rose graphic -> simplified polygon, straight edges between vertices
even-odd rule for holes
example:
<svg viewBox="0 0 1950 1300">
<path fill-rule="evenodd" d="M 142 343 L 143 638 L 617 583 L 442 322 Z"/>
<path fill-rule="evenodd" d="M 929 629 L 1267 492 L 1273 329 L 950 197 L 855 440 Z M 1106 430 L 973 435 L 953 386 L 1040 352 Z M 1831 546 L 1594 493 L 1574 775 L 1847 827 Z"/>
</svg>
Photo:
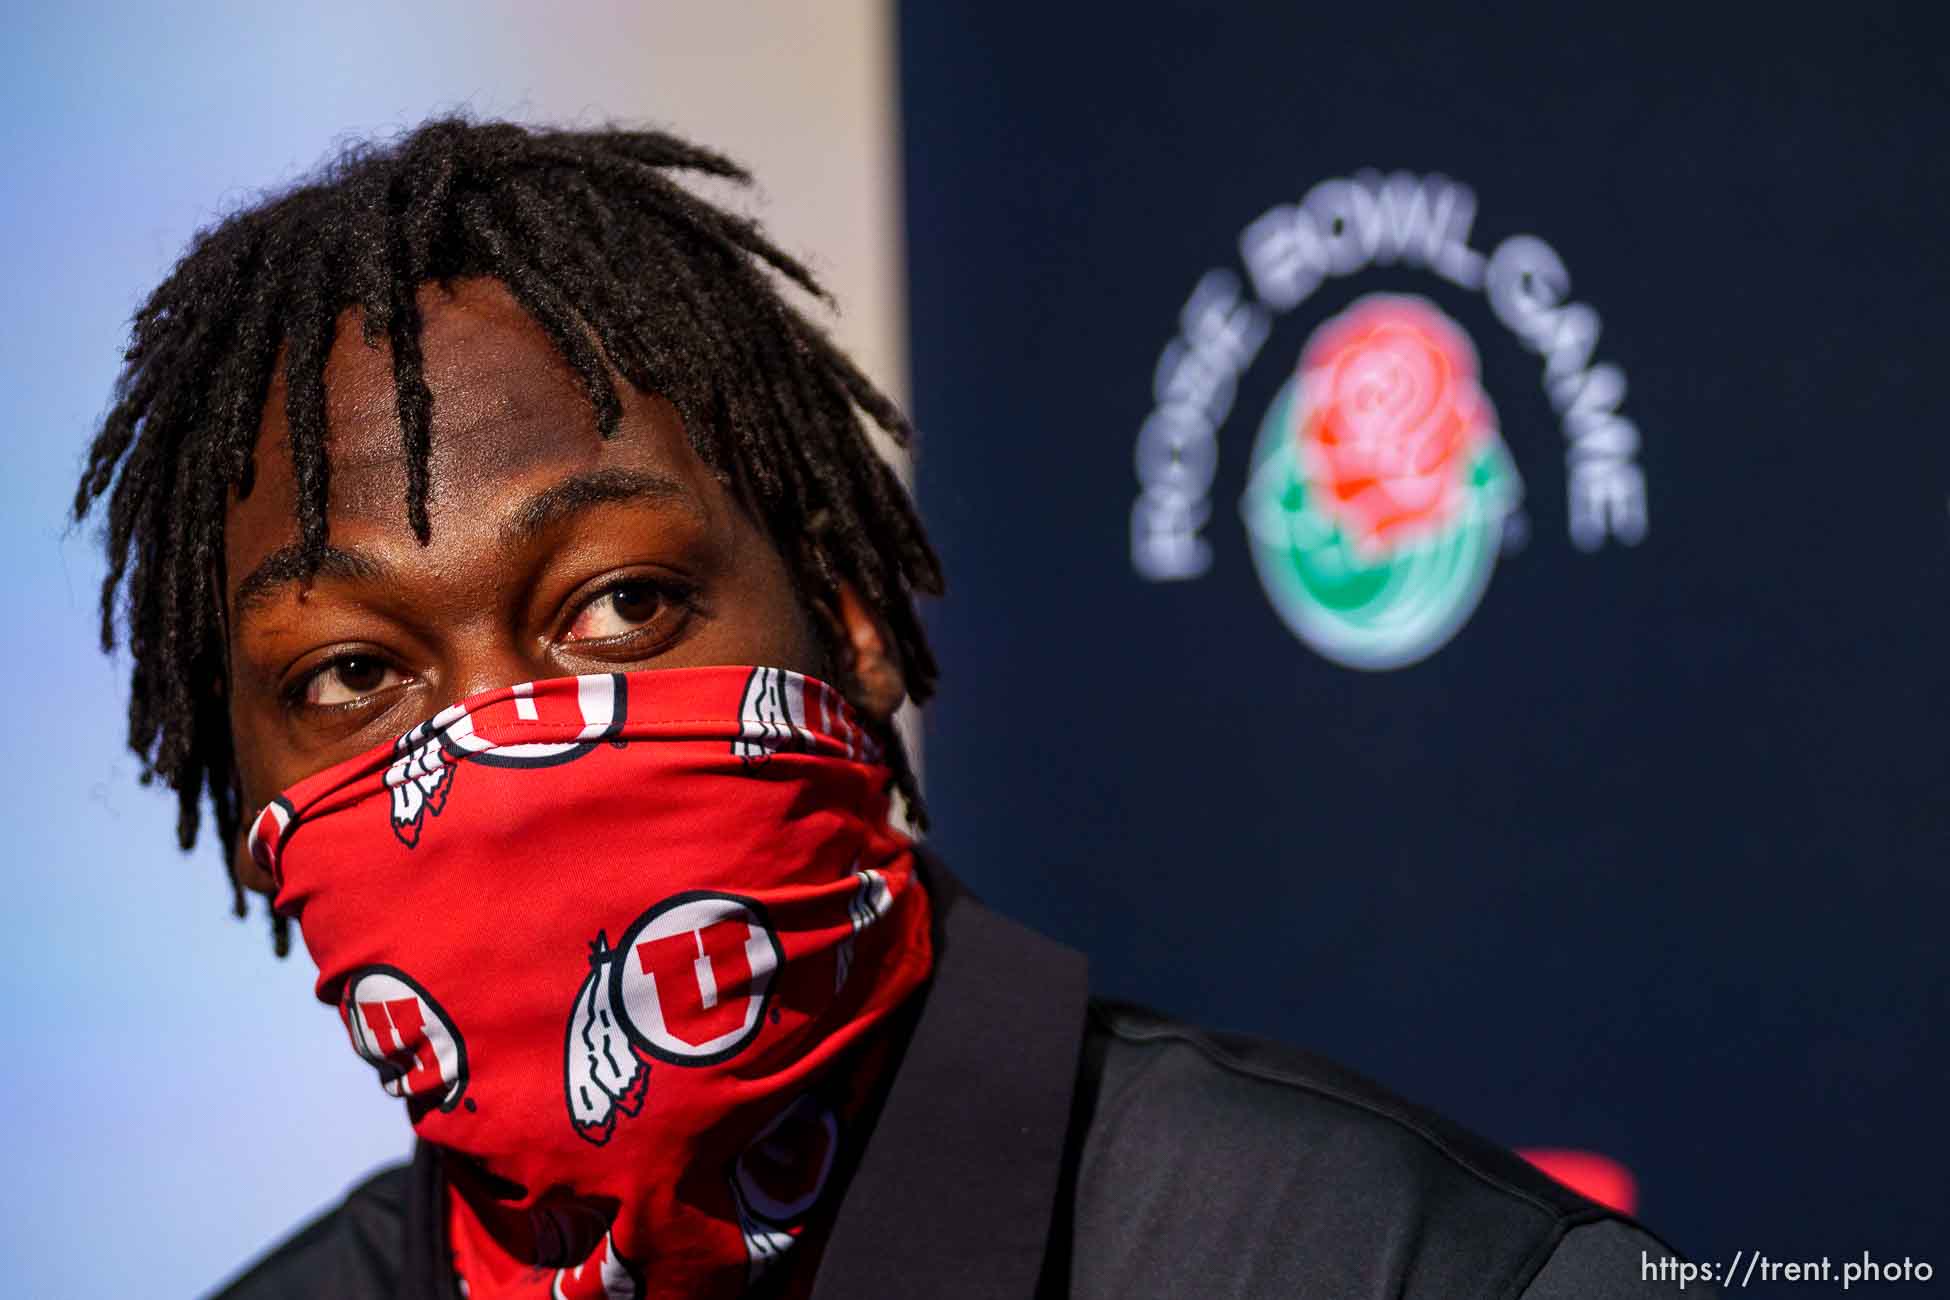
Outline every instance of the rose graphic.
<svg viewBox="0 0 1950 1300">
<path fill-rule="evenodd" d="M 1276 395 L 1260 425 L 1241 507 L 1256 571 L 1276 610 L 1300 639 L 1334 662 L 1365 670 L 1399 668 L 1427 657 L 1461 629 L 1487 588 L 1508 516 L 1521 500 L 1522 482 L 1497 430 L 1493 407 L 1478 385 L 1476 355 L 1463 330 L 1426 299 L 1378 295 L 1362 299 L 1319 327 L 1303 348 L 1296 372 Z"/>
<path fill-rule="evenodd" d="M 1320 329 L 1305 349 L 1300 364 L 1300 404 L 1294 432 L 1302 475 L 1318 492 L 1317 503 L 1362 554 L 1372 555 L 1442 531 L 1455 519 L 1465 499 L 1468 469 L 1479 449 L 1495 435 L 1495 413 L 1477 384 L 1477 361 L 1469 339 L 1441 313 L 1418 299 L 1379 296 L 1365 299 Z"/>
</svg>

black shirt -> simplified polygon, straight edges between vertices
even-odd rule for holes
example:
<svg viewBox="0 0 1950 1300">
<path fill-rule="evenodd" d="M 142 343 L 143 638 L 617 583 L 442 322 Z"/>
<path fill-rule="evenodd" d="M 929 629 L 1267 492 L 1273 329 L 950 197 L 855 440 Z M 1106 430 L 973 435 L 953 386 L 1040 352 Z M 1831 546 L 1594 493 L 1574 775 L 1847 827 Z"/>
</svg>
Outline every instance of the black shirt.
<svg viewBox="0 0 1950 1300">
<path fill-rule="evenodd" d="M 1256 1040 L 1202 1032 L 1139 1009 L 1090 999 L 1084 958 L 984 908 L 933 862 L 925 871 L 935 915 L 937 964 L 863 1152 L 847 1179 L 820 1253 L 792 1263 L 815 1268 L 813 1298 L 916 1295 L 956 1300 L 996 1297 L 1520 1297 L 1524 1300 L 1596 1300 L 1679 1293 L 1676 1281 L 1648 1281 L 1675 1252 L 1640 1227 L 1558 1185 L 1522 1160 L 1316 1056 Z M 220 1293 L 227 1300 L 292 1297 L 458 1300 L 445 1242 L 444 1187 L 438 1155 L 423 1144 L 410 1164 L 375 1176 Z M 1686 1296 L 1713 1294 L 1694 1282 Z"/>
</svg>

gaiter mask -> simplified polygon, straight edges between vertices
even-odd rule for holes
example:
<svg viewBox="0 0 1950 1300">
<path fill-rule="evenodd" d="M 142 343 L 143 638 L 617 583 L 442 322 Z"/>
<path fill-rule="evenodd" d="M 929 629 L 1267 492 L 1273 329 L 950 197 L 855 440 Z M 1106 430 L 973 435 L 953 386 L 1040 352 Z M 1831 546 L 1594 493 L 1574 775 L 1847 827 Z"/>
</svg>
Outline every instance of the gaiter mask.
<svg viewBox="0 0 1950 1300">
<path fill-rule="evenodd" d="M 267 806 L 251 827 L 250 850 L 276 883 L 275 908 L 296 920 L 318 968 L 317 996 L 337 1008 L 353 1048 L 407 1106 L 416 1134 L 447 1152 L 452 1260 L 471 1300 L 508 1296 L 735 1296 L 777 1266 L 819 1210 L 883 1054 L 876 1030 L 929 973 L 928 899 L 915 878 L 912 842 L 888 824 L 890 774 L 877 746 L 832 687 L 781 668 L 700 668 L 564 678 L 497 689 L 448 708 L 396 741 L 302 781 Z"/>
</svg>

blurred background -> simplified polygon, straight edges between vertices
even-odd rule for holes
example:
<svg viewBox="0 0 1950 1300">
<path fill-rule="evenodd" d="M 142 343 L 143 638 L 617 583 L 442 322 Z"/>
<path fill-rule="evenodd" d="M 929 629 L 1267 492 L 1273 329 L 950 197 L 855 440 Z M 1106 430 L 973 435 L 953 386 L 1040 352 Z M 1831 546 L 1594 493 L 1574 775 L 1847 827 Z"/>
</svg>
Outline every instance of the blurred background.
<svg viewBox="0 0 1950 1300">
<path fill-rule="evenodd" d="M 261 916 L 235 923 L 215 851 L 175 852 L 171 798 L 139 787 L 122 744 L 125 664 L 94 655 L 98 546 L 63 515 L 136 306 L 200 227 L 358 138 L 455 108 L 537 122 L 655 122 L 734 155 L 759 176 L 753 211 L 837 293 L 839 339 L 917 414 L 919 498 L 949 567 L 952 596 L 930 611 L 945 682 L 927 721 L 926 768 L 938 849 L 989 902 L 1090 953 L 1101 991 L 1318 1050 L 1504 1143 L 1563 1159 L 1695 1257 L 1919 1257 L 1949 1268 L 1945 929 L 1950 906 L 1950 452 L 1941 393 L 1950 283 L 1946 24 L 1924 7 L 1799 26 L 1694 11 L 1683 26 L 1522 3 L 1461 21 L 1436 5 L 1077 8 L 857 3 L 338 6 L 335 10 L 15 5 L 0 62 L 6 440 L 0 519 L 17 632 L 0 644 L 17 711 L 0 755 L 11 901 L 0 946 L 7 1038 L 0 1237 L 10 1293 L 188 1295 L 214 1284 L 408 1145 L 407 1123 L 311 996 L 308 960 L 273 961 Z"/>
</svg>

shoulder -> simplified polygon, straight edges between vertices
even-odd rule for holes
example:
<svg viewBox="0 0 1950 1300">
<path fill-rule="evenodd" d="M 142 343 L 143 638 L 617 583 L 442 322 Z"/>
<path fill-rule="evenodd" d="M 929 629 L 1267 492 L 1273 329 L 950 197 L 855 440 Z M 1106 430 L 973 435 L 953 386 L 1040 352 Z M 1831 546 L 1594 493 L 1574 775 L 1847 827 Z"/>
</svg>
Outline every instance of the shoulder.
<svg viewBox="0 0 1950 1300">
<path fill-rule="evenodd" d="M 384 1169 L 350 1191 L 342 1203 L 307 1224 L 214 1294 L 213 1300 L 280 1300 L 389 1295 L 397 1285 L 404 1243 L 404 1225 L 409 1166 Z"/>
<path fill-rule="evenodd" d="M 1656 1239 L 1553 1181 L 1514 1155 L 1318 1056 L 1259 1040 L 1202 1031 L 1131 1006 L 1092 1003 L 1079 1096 L 1081 1143 L 1072 1156 L 1070 1290 L 1077 1296 L 1207 1295 L 1442 1296 L 1641 1295 L 1638 1249 L 1669 1254 Z"/>
</svg>

